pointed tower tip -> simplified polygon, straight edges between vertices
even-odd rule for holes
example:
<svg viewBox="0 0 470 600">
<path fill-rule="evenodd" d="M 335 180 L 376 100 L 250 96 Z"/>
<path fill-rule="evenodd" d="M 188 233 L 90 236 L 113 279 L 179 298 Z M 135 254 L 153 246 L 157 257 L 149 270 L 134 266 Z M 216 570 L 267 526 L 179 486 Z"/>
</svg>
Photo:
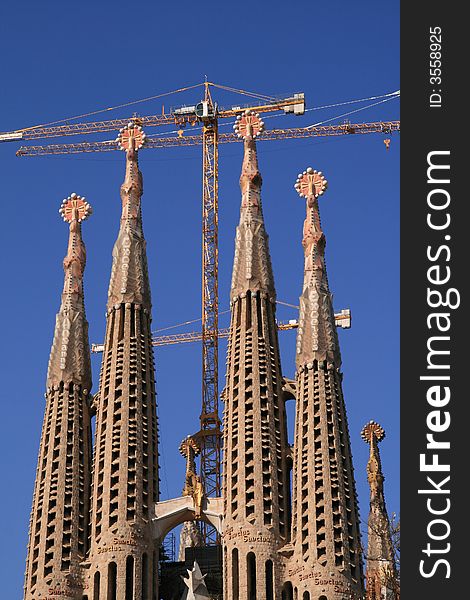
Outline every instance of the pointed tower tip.
<svg viewBox="0 0 470 600">
<path fill-rule="evenodd" d="M 142 305 L 146 311 L 151 309 L 151 299 L 146 252 L 146 246 L 142 226 L 141 199 L 143 192 L 143 180 L 138 163 L 138 151 L 145 145 L 146 135 L 136 119 L 121 130 L 116 141 L 126 155 L 125 177 L 120 190 L 122 206 L 120 230 L 113 251 L 113 263 L 108 293 L 108 311 L 128 303 Z"/>
<path fill-rule="evenodd" d="M 262 177 L 258 167 L 257 152 L 255 139 L 264 131 L 264 124 L 259 115 L 247 109 L 243 114 L 238 116 L 234 129 L 239 138 L 244 140 L 244 152 L 242 168 L 240 179 L 241 199 L 240 221 L 237 228 L 235 253 L 232 277 L 231 296 L 231 301 L 248 291 L 255 292 L 265 292 L 273 302 L 275 298 L 274 282 L 268 244 L 268 237 L 265 231 L 261 200 Z"/>
<path fill-rule="evenodd" d="M 92 214 L 92 209 L 85 197 L 73 193 L 62 201 L 59 212 L 63 219 L 70 227 L 67 253 L 63 261 L 64 275 L 64 283 L 61 306 L 56 317 L 56 324 L 49 362 L 47 381 L 48 389 L 54 385 L 58 385 L 60 381 L 81 384 L 85 390 L 91 390 L 91 372 L 87 323 L 85 314 L 83 284 L 83 279 L 86 262 L 86 252 L 81 233 L 81 223 Z"/>
<path fill-rule="evenodd" d="M 297 339 L 297 368 L 310 364 L 315 360 L 322 362 L 326 359 L 327 364 L 334 365 L 339 368 L 341 364 L 341 359 L 331 295 L 328 284 L 324 252 L 326 244 L 326 240 L 321 225 L 318 203 L 318 198 L 324 194 L 328 184 L 322 172 L 309 167 L 298 175 L 294 186 L 298 194 L 306 200 L 306 217 L 304 222 L 302 243 L 304 250 L 304 276 L 303 289 L 300 301 L 299 325 Z"/>
</svg>

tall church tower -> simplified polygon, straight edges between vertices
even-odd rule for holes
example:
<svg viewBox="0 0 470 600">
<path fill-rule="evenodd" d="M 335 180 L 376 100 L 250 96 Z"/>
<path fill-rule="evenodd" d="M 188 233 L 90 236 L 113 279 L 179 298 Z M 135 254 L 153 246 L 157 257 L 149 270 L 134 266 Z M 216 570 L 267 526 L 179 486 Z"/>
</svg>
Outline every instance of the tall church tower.
<svg viewBox="0 0 470 600">
<path fill-rule="evenodd" d="M 370 510 L 368 520 L 368 544 L 366 577 L 367 585 L 366 600 L 396 600 L 400 597 L 398 579 L 395 564 L 393 546 L 389 520 L 386 508 L 383 485 L 384 481 L 378 444 L 385 438 L 385 430 L 377 423 L 371 420 L 361 431 L 362 438 L 370 447 L 370 454 L 367 466 L 367 475 L 370 488 Z"/>
<path fill-rule="evenodd" d="M 277 600 L 281 581 L 279 549 L 285 542 L 288 534 L 289 489 L 286 464 L 287 433 L 282 390 L 282 380 L 275 314 L 275 290 L 270 257 L 261 204 L 261 177 L 258 167 L 255 138 L 262 130 L 263 124 L 258 115 L 246 113 L 237 120 L 236 131 L 244 141 L 244 155 L 240 184 L 242 194 L 240 220 L 236 233 L 236 242 L 231 291 L 231 323 L 228 350 L 226 384 L 224 392 L 224 465 L 223 472 L 224 528 L 222 538 L 224 562 L 224 600 Z"/>
<path fill-rule="evenodd" d="M 346 598 L 362 598 L 362 582 L 359 521 L 346 412 L 342 391 L 341 359 L 330 292 L 328 284 L 324 254 L 326 242 L 321 226 L 317 198 L 324 193 L 327 183 L 322 174 L 310 168 L 300 174 L 295 186 L 299 194 L 306 199 L 307 213 L 303 231 L 303 243 L 305 257 L 303 290 L 300 299 L 300 312 L 296 351 L 296 378 L 297 396 L 294 446 L 292 543 L 294 549 L 288 572 L 288 589 L 296 591 L 299 600 L 342 600 Z"/>
<path fill-rule="evenodd" d="M 126 176 L 121 188 L 122 210 L 120 230 L 113 252 L 113 262 L 108 295 L 106 332 L 98 396 L 92 489 L 92 511 L 91 546 L 89 560 L 89 600 L 156 600 L 157 596 L 157 549 L 152 536 L 151 521 L 154 505 L 159 496 L 158 475 L 157 430 L 153 353 L 150 324 L 151 299 L 141 213 L 142 177 L 138 167 L 137 152 L 144 142 L 145 135 L 139 127 L 129 124 L 119 135 L 120 148 L 126 151 Z"/>
<path fill-rule="evenodd" d="M 90 403 L 91 375 L 88 330 L 84 306 L 83 277 L 86 261 L 86 251 L 81 235 L 81 223 L 91 212 L 91 208 L 84 198 L 73 194 L 63 201 L 60 211 L 70 228 L 67 254 L 63 262 L 65 275 L 61 306 L 57 316 L 48 369 L 45 414 L 40 446 L 30 525 L 24 596 L 25 600 L 36 600 L 59 594 L 75 600 L 81 600 L 83 596 L 83 573 L 80 564 L 84 559 L 88 542 L 90 473 L 91 465 Z"/>
</svg>

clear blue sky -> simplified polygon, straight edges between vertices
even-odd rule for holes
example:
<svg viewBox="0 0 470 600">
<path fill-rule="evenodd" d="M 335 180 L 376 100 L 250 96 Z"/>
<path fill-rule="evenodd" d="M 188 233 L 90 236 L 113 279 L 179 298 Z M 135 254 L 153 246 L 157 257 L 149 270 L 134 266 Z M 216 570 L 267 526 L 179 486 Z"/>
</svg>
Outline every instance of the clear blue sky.
<svg viewBox="0 0 470 600">
<path fill-rule="evenodd" d="M 213 82 L 271 95 L 304 91 L 309 108 L 389 93 L 399 89 L 399 2 L 343 1 L 333 3 L 308 1 L 214 2 L 65 2 L 4 2 L 0 10 L 2 78 L 0 132 L 69 117 L 202 82 L 205 75 Z M 326 260 L 335 309 L 352 308 L 353 328 L 339 333 L 343 358 L 344 386 L 362 520 L 368 517 L 368 490 L 366 476 L 367 449 L 359 434 L 365 422 L 374 418 L 386 429 L 387 437 L 381 445 L 389 512 L 399 512 L 399 139 L 396 133 L 387 153 L 381 135 L 258 143 L 263 180 L 263 203 L 279 300 L 297 305 L 302 283 L 303 256 L 301 244 L 304 204 L 292 188 L 298 172 L 310 165 L 324 172 L 330 185 L 319 206 L 327 239 Z M 61 200 L 73 191 L 87 197 L 95 212 L 83 228 L 89 258 L 85 276 L 87 314 L 91 341 L 102 341 L 105 325 L 104 315 L 113 244 L 118 230 L 120 210 L 119 188 L 124 174 L 124 155 L 116 153 L 40 158 L 15 158 L 16 144 L 0 144 L 3 225 L 1 240 L 1 344 L 2 410 L 0 462 L 4 485 L 1 497 L 2 531 L 1 558 L 2 599 L 13 600 L 22 597 L 28 523 L 44 407 L 45 375 L 63 281 L 62 260 L 66 250 L 67 228 L 57 215 Z M 143 211 L 153 297 L 154 330 L 200 317 L 200 270 L 201 148 L 195 148 L 142 151 L 140 161 L 144 179 Z M 177 451 L 181 439 L 199 427 L 201 358 L 199 345 L 177 345 L 156 350 L 157 386 L 160 424 L 162 499 L 179 495 L 184 478 L 184 462 Z M 240 198 L 238 183 L 242 154 L 242 145 L 232 144 L 220 148 L 220 307 L 226 311 Z M 373 101 L 308 112 L 305 116 L 265 119 L 267 128 L 309 125 L 367 105 Z M 348 116 L 358 122 L 399 118 L 398 99 Z M 281 333 L 284 375 L 294 376 L 294 332 Z M 102 115 L 97 118 L 161 112 L 161 100 Z M 163 99 L 166 108 L 199 100 L 199 90 Z M 244 98 L 220 92 L 216 99 L 223 105 L 239 104 Z M 279 319 L 297 318 L 296 310 L 279 306 Z M 99 357 L 93 357 L 94 392 L 98 387 Z M 220 362 L 223 381 L 226 346 L 222 342 Z M 228 314 L 221 316 L 221 326 L 228 325 Z"/>
</svg>

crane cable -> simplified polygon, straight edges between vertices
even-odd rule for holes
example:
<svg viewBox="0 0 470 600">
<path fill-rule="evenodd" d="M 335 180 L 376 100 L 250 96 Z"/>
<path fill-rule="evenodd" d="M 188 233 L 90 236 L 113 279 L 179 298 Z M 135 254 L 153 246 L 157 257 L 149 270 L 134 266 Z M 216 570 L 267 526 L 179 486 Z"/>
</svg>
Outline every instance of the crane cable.
<svg viewBox="0 0 470 600">
<path fill-rule="evenodd" d="M 15 131 L 22 132 L 29 131 L 38 128 L 45 127 L 78 119 L 83 118 L 101 113 L 110 111 L 148 101 L 153 100 L 199 87 L 205 85 L 202 83 L 184 87 L 168 92 L 145 98 L 132 101 L 111 107 L 105 108 L 75 116 L 66 118 L 59 120 L 33 126 L 17 130 Z"/>
<path fill-rule="evenodd" d="M 131 101 L 114 106 L 105 108 L 58 120 L 36 125 L 30 127 L 14 130 L 18 132 L 24 132 L 33 130 L 38 128 L 50 126 L 92 116 L 98 114 L 111 111 L 168 96 L 174 94 L 179 93 L 200 87 L 204 85 L 204 82 L 190 86 L 183 87 L 175 90 L 137 100 Z M 261 100 L 270 101 L 276 100 L 274 97 L 231 87 L 213 83 L 208 84 L 230 92 L 250 96 Z M 398 91 L 380 96 L 374 96 L 362 99 L 354 100 L 306 109 L 306 112 L 339 106 L 376 99 L 383 98 L 388 96 L 395 97 L 400 94 L 399 89 Z"/>
<path fill-rule="evenodd" d="M 187 321 L 173 325 L 162 328 L 157 329 L 151 333 L 154 335 L 163 331 L 168 331 L 166 330 L 177 328 L 188 324 L 192 324 L 201 321 L 203 317 Z M 276 304 L 285 306 L 296 309 L 299 309 L 300 306 L 287 303 L 282 301 L 276 300 Z M 219 316 L 229 313 L 230 309 L 224 310 L 226 311 L 219 312 Z"/>
<path fill-rule="evenodd" d="M 341 106 L 378 99 L 385 99 L 382 101 L 385 102 L 400 97 L 400 90 L 397 91 L 377 96 L 373 96 L 366 98 L 347 101 L 305 109 L 305 112 L 315 111 L 335 107 Z M 322 121 L 313 125 L 307 126 L 306 129 L 317 126 L 332 120 L 358 112 L 382 103 L 382 102 L 377 102 L 353 111 L 333 117 L 331 119 Z M 172 130 L 161 133 L 147 134 L 147 137 L 152 138 L 164 137 L 172 133 L 178 133 L 178 130 Z M 228 127 L 233 125 L 236 121 L 232 121 L 220 124 L 219 127 Z M 280 117 L 281 115 L 267 115 L 263 116 L 263 120 Z M 191 130 L 194 131 L 201 130 L 203 127 L 195 127 Z"/>
</svg>

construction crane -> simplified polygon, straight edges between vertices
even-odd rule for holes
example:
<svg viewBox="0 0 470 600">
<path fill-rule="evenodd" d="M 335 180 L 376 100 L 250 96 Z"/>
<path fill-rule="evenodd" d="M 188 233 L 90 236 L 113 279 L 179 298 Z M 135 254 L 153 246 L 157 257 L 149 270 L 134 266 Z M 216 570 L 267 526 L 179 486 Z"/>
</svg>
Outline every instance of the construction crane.
<svg viewBox="0 0 470 600">
<path fill-rule="evenodd" d="M 204 85 L 204 99 L 193 106 L 185 106 L 160 115 L 141 116 L 90 122 L 42 125 L 0 134 L 0 142 L 13 142 L 73 136 L 81 134 L 93 134 L 119 130 L 130 122 L 145 127 L 172 125 L 179 127 L 176 135 L 155 138 L 147 137 L 145 148 L 160 148 L 202 145 L 203 165 L 202 224 L 202 321 L 201 332 L 195 336 L 202 342 L 202 408 L 200 418 L 200 431 L 196 434 L 201 448 L 200 470 L 206 496 L 219 496 L 221 492 L 221 425 L 218 413 L 218 340 L 221 335 L 218 326 L 218 146 L 222 143 L 230 143 L 239 141 L 235 133 L 219 133 L 219 123 L 221 119 L 234 118 L 248 109 L 258 113 L 278 113 L 303 115 L 305 111 L 304 93 L 297 93 L 285 99 L 270 99 L 266 96 L 247 107 L 235 106 L 229 109 L 220 109 L 212 98 L 210 87 L 217 87 L 231 90 L 206 81 Z M 276 140 L 377 133 L 389 135 L 400 130 L 400 121 L 351 124 L 347 122 L 340 125 L 314 126 L 300 128 L 274 129 L 264 133 L 260 140 Z M 110 151 L 119 149 L 117 142 L 113 140 L 20 147 L 16 154 L 21 157 Z M 202 523 L 202 535 L 207 546 L 219 542 L 214 528 Z M 202 124 L 202 133 L 198 135 L 184 135 L 184 126 Z M 176 341 L 173 335 L 173 343 L 182 342 L 183 337 Z M 161 345 L 155 337 L 153 345 Z"/>
<path fill-rule="evenodd" d="M 153 347 L 159 347 L 176 344 L 198 342 L 202 341 L 202 331 L 193 331 L 191 332 L 185 332 L 177 334 L 163 335 L 154 335 L 152 341 Z M 335 314 L 335 322 L 336 326 L 345 329 L 351 327 L 351 314 L 350 309 L 344 309 L 340 312 Z M 277 325 L 278 331 L 284 331 L 298 328 L 298 320 L 290 320 L 286 322 L 278 321 Z M 218 328 L 218 339 L 228 338 L 230 333 L 230 328 Z M 90 350 L 94 353 L 102 353 L 104 350 L 104 344 L 100 343 L 93 343 Z"/>
</svg>

